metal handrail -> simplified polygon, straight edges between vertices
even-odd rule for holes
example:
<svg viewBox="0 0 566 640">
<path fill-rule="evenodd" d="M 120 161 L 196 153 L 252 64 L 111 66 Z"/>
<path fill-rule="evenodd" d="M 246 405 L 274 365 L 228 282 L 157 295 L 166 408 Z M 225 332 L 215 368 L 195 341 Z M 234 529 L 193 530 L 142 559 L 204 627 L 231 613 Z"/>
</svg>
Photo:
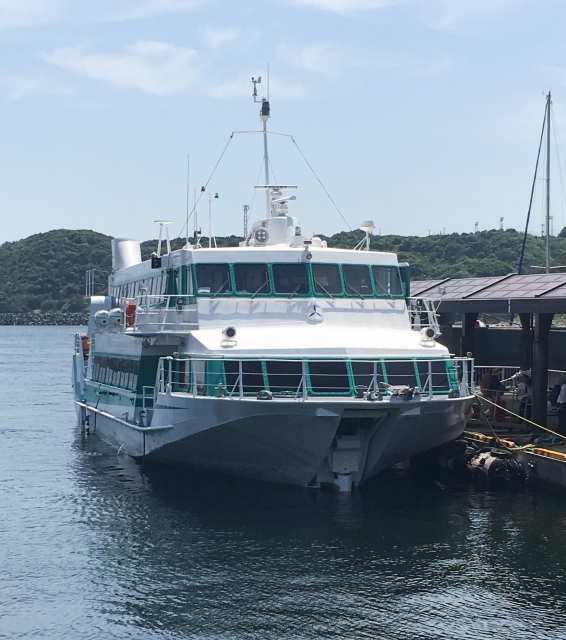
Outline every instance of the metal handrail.
<svg viewBox="0 0 566 640">
<path fill-rule="evenodd" d="M 176 330 L 185 330 L 195 327 L 198 323 L 198 314 L 195 296 L 185 295 L 158 295 L 140 294 L 135 299 L 136 305 L 133 332 L 158 332 Z"/>
<path fill-rule="evenodd" d="M 438 316 L 437 309 L 441 301 L 423 297 L 411 297 L 407 299 L 407 309 L 409 313 L 409 317 L 411 322 L 411 328 L 417 332 L 424 328 L 431 327 L 435 329 L 438 335 L 440 335 L 440 328 L 438 320 Z"/>
<path fill-rule="evenodd" d="M 414 375 L 415 388 L 419 387 L 420 394 L 431 398 L 437 393 L 445 394 L 457 389 L 462 396 L 468 395 L 468 388 L 475 389 L 474 358 L 454 358 L 450 360 L 455 366 L 453 372 L 448 367 L 444 372 L 433 371 L 433 363 L 447 362 L 447 359 L 430 359 L 424 360 L 411 358 L 391 359 L 364 359 L 336 360 L 322 359 L 318 362 L 345 364 L 345 372 L 312 373 L 309 366 L 318 359 L 268 358 L 222 358 L 214 357 L 174 358 L 169 356 L 160 358 L 156 380 L 156 394 L 187 393 L 195 397 L 204 395 L 240 399 L 270 388 L 275 395 L 305 401 L 313 397 L 318 398 L 326 396 L 356 396 L 366 398 L 373 393 L 383 396 L 392 395 L 407 386 L 406 379 Z M 263 365 L 259 371 L 244 371 L 244 363 L 249 362 L 301 362 L 301 370 L 293 372 L 264 373 Z M 217 380 L 211 383 L 205 378 L 206 363 L 238 362 L 238 369 L 230 374 L 236 378 L 227 382 L 225 369 L 207 375 L 217 375 Z M 387 364 L 410 362 L 414 366 L 415 361 L 421 365 L 419 371 L 393 374 L 387 372 Z M 355 373 L 350 367 L 360 362 L 373 364 L 373 372 Z M 342 379 L 348 377 L 348 386 L 334 386 L 331 380 Z M 288 380 L 289 384 L 271 384 L 270 376 Z M 447 381 L 447 387 L 440 388 L 433 382 L 440 376 Z M 366 378 L 371 375 L 369 384 L 356 385 L 356 377 Z M 313 388 L 312 377 L 319 378 L 319 384 Z M 252 382 L 245 383 L 244 376 L 252 376 Z M 396 384 L 395 378 L 405 379 Z M 320 383 L 321 376 L 327 384 Z M 421 366 L 426 363 L 426 372 Z"/>
</svg>

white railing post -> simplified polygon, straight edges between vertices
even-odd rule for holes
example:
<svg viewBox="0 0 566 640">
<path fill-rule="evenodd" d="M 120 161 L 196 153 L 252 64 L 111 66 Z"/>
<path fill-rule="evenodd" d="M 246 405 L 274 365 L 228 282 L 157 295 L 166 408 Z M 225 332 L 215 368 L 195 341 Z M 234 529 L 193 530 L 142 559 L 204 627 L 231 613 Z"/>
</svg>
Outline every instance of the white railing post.
<svg viewBox="0 0 566 640">
<path fill-rule="evenodd" d="M 374 361 L 373 364 L 373 379 L 372 377 L 373 392 L 377 393 L 378 392 L 377 373 L 377 361 Z"/>
<path fill-rule="evenodd" d="M 432 361 L 428 361 L 428 381 L 429 399 L 432 399 L 434 395 L 433 387 L 432 366 Z"/>
<path fill-rule="evenodd" d="M 168 360 L 168 379 L 167 392 L 171 394 L 172 388 L 172 360 L 170 357 Z"/>
<path fill-rule="evenodd" d="M 471 357 L 470 362 L 470 385 L 472 392 L 476 393 L 475 378 L 475 359 Z"/>
<path fill-rule="evenodd" d="M 239 397 L 241 400 L 244 396 L 243 389 L 243 365 L 241 360 L 238 362 L 239 366 L 239 375 L 238 379 L 239 387 Z"/>
<path fill-rule="evenodd" d="M 460 396 L 464 397 L 469 394 L 467 388 L 468 384 L 468 360 L 463 358 L 462 363 L 462 378 L 460 388 Z"/>
<path fill-rule="evenodd" d="M 190 360 L 191 366 L 192 382 L 193 382 L 192 386 L 193 398 L 197 398 L 197 391 L 198 393 L 196 375 L 195 360 L 193 359 Z"/>
<path fill-rule="evenodd" d="M 307 380 L 306 371 L 306 362 L 302 361 L 302 399 L 303 401 L 307 401 L 308 397 Z"/>
</svg>

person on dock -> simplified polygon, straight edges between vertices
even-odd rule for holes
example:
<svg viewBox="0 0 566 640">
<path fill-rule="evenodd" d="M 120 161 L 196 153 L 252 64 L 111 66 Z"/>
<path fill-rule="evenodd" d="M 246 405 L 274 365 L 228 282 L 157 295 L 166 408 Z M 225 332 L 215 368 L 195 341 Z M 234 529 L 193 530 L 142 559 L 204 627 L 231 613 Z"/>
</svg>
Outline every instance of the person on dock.
<svg viewBox="0 0 566 640">
<path fill-rule="evenodd" d="M 519 415 L 523 418 L 530 420 L 532 415 L 532 380 L 529 375 L 523 374 L 517 387 L 517 394 L 520 399 Z M 516 422 L 523 423 L 523 419 L 520 419 Z"/>
<path fill-rule="evenodd" d="M 557 432 L 562 435 L 566 436 L 566 379 L 562 377 L 558 381 L 561 387 L 560 392 L 557 399 L 557 407 L 558 423 Z"/>
</svg>

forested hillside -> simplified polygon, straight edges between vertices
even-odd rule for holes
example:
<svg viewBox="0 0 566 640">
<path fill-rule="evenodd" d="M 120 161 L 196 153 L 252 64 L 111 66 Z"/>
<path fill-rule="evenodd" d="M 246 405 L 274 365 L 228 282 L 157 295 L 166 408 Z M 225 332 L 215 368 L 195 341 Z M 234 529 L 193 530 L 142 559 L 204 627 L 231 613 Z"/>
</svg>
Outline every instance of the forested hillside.
<svg viewBox="0 0 566 640">
<path fill-rule="evenodd" d="M 59 310 L 68 311 L 82 311 L 85 307 L 83 296 L 85 289 L 85 272 L 93 267 L 107 274 L 111 267 L 111 238 L 103 234 L 86 230 L 54 230 L 46 233 L 36 234 L 17 242 L 6 242 L 0 246 L 0 312 L 23 312 L 38 309 L 45 311 Z"/>
<path fill-rule="evenodd" d="M 56 230 L 41 234 L 37 234 L 16 242 L 6 242 L 0 246 L 0 312 L 24 312 L 32 310 L 53 311 L 80 311 L 84 309 L 85 274 L 87 269 L 96 268 L 97 293 L 105 292 L 107 276 L 111 268 L 111 237 L 89 230 Z M 373 236 L 371 243 L 372 249 L 397 252 L 400 260 L 410 263 L 413 279 L 504 275 L 517 270 L 523 234 L 512 230 L 493 230 L 469 234 L 456 234 L 421 237 L 411 236 Z M 544 264 L 544 239 L 528 235 L 523 272 L 528 272 L 531 266 Z M 566 265 L 566 228 L 556 237 L 551 238 L 551 264 Z M 364 235 L 361 231 L 340 233 L 326 238 L 330 247 L 353 248 Z M 142 256 L 146 260 L 157 247 L 157 240 L 142 242 Z M 232 236 L 217 239 L 218 246 L 236 246 L 242 238 Z M 171 243 L 175 249 L 185 244 L 180 238 Z"/>
</svg>

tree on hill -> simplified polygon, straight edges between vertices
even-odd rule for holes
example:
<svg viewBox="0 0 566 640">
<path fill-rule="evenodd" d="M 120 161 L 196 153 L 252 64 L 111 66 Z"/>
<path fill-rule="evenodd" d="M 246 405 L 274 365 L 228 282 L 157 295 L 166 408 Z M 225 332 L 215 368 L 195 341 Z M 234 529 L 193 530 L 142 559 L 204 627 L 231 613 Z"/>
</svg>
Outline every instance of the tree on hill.
<svg viewBox="0 0 566 640">
<path fill-rule="evenodd" d="M 103 234 L 87 230 L 54 230 L 46 233 L 35 234 L 25 239 L 0 245 L 0 312 L 23 312 L 39 309 L 46 311 L 51 310 L 80 311 L 86 307 L 83 297 L 85 286 L 85 272 L 92 267 L 108 275 L 111 267 L 111 258 L 110 237 Z"/>
<path fill-rule="evenodd" d="M 105 293 L 106 279 L 111 269 L 111 237 L 97 232 L 85 230 L 56 230 L 0 245 L 0 312 L 24 312 L 37 309 L 44 310 L 79 311 L 85 309 L 84 292 L 85 274 L 88 269 L 96 268 L 97 293 Z M 425 236 L 372 236 L 370 249 L 397 253 L 400 261 L 409 262 L 413 279 L 439 279 L 449 277 L 498 276 L 517 271 L 523 234 L 512 229 L 459 234 Z M 545 238 L 529 235 L 526 243 L 524 272 L 528 273 L 531 266 L 544 264 Z M 365 236 L 361 230 L 342 232 L 326 238 L 330 247 L 352 248 Z M 552 265 L 566 265 L 566 228 L 556 237 L 549 238 Z M 147 260 L 157 248 L 157 239 L 141 243 L 142 259 Z M 217 237 L 217 246 L 237 246 L 243 238 L 237 236 Z M 180 249 L 185 243 L 184 239 L 173 239 L 172 249 Z M 201 244 L 206 247 L 209 241 L 203 237 Z"/>
</svg>

